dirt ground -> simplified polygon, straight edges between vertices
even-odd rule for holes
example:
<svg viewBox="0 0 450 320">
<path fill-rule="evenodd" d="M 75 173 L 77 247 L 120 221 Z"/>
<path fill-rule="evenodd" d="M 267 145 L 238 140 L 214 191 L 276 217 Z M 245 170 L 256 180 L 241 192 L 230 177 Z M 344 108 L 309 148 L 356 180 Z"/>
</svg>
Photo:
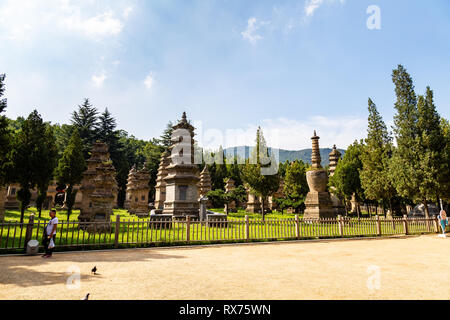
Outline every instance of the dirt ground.
<svg viewBox="0 0 450 320">
<path fill-rule="evenodd" d="M 52 259 L 21 256 L 0 257 L 0 299 L 70 299 L 79 300 L 89 292 L 91 300 L 120 299 L 170 299 L 183 300 L 212 299 L 293 300 L 312 299 L 450 299 L 450 238 L 445 239 L 434 236 L 425 236 L 389 239 L 300 242 L 180 248 L 162 248 L 123 250 L 103 252 L 56 253 Z M 81 273 L 79 283 L 76 275 L 69 273 L 78 268 Z M 89 272 L 96 265 L 98 269 L 98 275 L 93 275 Z"/>
</svg>

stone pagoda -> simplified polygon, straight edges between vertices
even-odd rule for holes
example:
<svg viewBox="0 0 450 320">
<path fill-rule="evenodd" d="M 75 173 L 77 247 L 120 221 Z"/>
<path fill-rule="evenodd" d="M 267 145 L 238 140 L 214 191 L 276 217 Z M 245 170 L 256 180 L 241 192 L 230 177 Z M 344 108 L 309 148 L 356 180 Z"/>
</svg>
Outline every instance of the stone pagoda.
<svg viewBox="0 0 450 320">
<path fill-rule="evenodd" d="M 210 174 L 208 169 L 206 165 L 205 166 L 201 173 L 200 174 L 200 181 L 198 185 L 199 191 L 199 196 L 206 196 L 208 192 L 210 192 L 212 189 L 212 183 Z"/>
<path fill-rule="evenodd" d="M 149 184 L 150 178 L 150 174 L 145 164 L 144 168 L 138 171 L 135 168 L 130 171 L 129 179 L 127 185 L 127 201 L 129 201 L 128 208 L 128 212 L 139 217 L 147 217 L 149 214 L 149 201 L 148 197 L 150 189 Z"/>
<path fill-rule="evenodd" d="M 338 163 L 341 158 L 342 155 L 339 150 L 338 151 L 335 144 L 330 154 L 329 155 L 329 175 L 331 178 L 334 174 L 337 167 Z"/>
<path fill-rule="evenodd" d="M 322 168 L 321 161 L 319 143 L 320 136 L 319 138 L 317 135 L 315 130 L 312 139 L 312 158 L 311 156 L 312 169 L 306 173 L 307 181 L 310 190 L 305 201 L 306 208 L 304 216 L 304 219 L 314 219 L 331 218 L 335 217 L 335 212 L 331 201 L 329 192 L 327 190 L 328 178 L 327 171 Z"/>
<path fill-rule="evenodd" d="M 134 164 L 128 175 L 127 181 L 126 198 L 125 196 L 124 208 L 127 210 L 129 210 L 132 199 L 131 187 L 135 185 L 137 182 L 137 172 L 136 167 Z"/>
<path fill-rule="evenodd" d="M 209 193 L 212 189 L 212 183 L 210 174 L 208 169 L 206 165 L 205 166 L 201 173 L 200 174 L 200 181 L 198 185 L 198 190 L 199 194 L 198 197 L 199 199 L 205 197 L 207 197 L 208 191 Z M 213 203 L 209 200 L 208 199 L 205 203 L 207 209 L 211 208 Z"/>
<path fill-rule="evenodd" d="M 225 193 L 228 193 L 236 189 L 235 185 L 235 181 L 232 179 L 230 178 L 226 180 L 225 191 Z M 225 205 L 225 212 L 237 212 L 237 206 L 235 201 L 233 201 Z"/>
<path fill-rule="evenodd" d="M 167 175 L 167 167 L 169 166 L 170 162 L 170 155 L 167 151 L 162 154 L 162 155 L 159 168 L 158 169 L 155 191 L 155 201 L 154 205 L 157 211 L 163 210 L 164 207 L 164 203 L 166 199 L 166 183 L 164 179 Z"/>
<path fill-rule="evenodd" d="M 83 194 L 81 206 L 81 212 L 78 218 L 80 222 L 100 222 L 95 225 L 96 232 L 110 227 L 110 218 L 113 211 L 114 203 L 117 196 L 118 185 L 115 178 L 116 174 L 116 170 L 112 164 L 108 150 L 108 146 L 104 143 L 96 142 L 92 146 L 91 157 L 87 162 L 88 169 L 83 173 L 83 177 L 80 190 Z M 90 226 L 86 229 L 91 230 L 94 226 Z"/>
<path fill-rule="evenodd" d="M 261 202 L 259 198 L 259 197 L 252 193 L 251 192 L 250 188 L 247 186 L 246 187 L 247 195 L 248 199 L 247 201 L 246 212 L 251 213 L 260 213 L 261 211 Z"/>
<path fill-rule="evenodd" d="M 178 124 L 173 127 L 172 140 L 172 145 L 170 148 L 170 165 L 166 168 L 167 172 L 167 176 L 163 180 L 166 184 L 166 198 L 164 204 L 163 214 L 169 214 L 176 218 L 191 216 L 198 218 L 199 214 L 198 189 L 198 184 L 200 180 L 197 166 L 194 162 L 194 128 L 187 120 L 186 114 L 184 111 L 182 118 Z"/>
<path fill-rule="evenodd" d="M 337 149 L 335 144 L 330 154 L 329 155 L 329 177 L 332 177 L 334 174 L 342 155 L 340 151 L 338 150 Z M 340 199 L 334 194 L 335 189 L 334 187 L 330 187 L 330 196 L 331 200 L 335 213 L 336 217 L 338 215 L 346 215 L 346 210 Z"/>
</svg>

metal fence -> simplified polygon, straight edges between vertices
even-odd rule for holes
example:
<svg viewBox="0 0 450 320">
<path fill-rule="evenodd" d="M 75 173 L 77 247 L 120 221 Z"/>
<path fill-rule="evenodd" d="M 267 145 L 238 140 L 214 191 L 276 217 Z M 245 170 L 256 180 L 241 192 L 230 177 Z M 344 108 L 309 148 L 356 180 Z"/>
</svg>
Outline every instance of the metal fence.
<svg viewBox="0 0 450 320">
<path fill-rule="evenodd" d="M 416 218 L 412 219 L 406 218 L 382 219 L 378 217 L 357 219 L 344 218 L 312 220 L 301 219 L 297 216 L 293 219 L 280 219 L 252 220 L 247 216 L 243 219 L 230 218 L 226 221 L 220 220 L 213 220 L 204 222 L 192 221 L 189 217 L 185 220 L 179 221 L 153 221 L 149 219 L 137 220 L 122 220 L 118 216 L 115 221 L 106 224 L 98 222 L 91 223 L 72 221 L 59 221 L 56 239 L 57 250 L 64 250 L 89 248 L 93 249 L 180 244 L 192 244 L 232 242 L 265 241 L 352 237 L 367 237 L 418 234 L 436 233 L 440 230 L 437 219 Z M 0 224 L 0 253 L 14 252 L 19 253 L 24 251 L 29 240 L 34 239 L 42 243 L 43 232 L 48 222 L 44 220 L 34 222 L 34 218 L 30 217 L 28 223 L 9 222 Z"/>
</svg>

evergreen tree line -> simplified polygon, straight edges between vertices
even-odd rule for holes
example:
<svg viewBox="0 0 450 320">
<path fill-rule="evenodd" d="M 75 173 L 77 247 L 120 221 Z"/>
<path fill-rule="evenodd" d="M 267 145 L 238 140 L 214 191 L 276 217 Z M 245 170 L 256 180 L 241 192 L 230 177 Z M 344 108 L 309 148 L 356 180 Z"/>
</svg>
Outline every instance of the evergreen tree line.
<svg viewBox="0 0 450 320">
<path fill-rule="evenodd" d="M 416 95 L 412 78 L 403 66 L 399 65 L 397 69 L 393 70 L 392 79 L 395 87 L 396 101 L 394 107 L 396 112 L 394 119 L 393 132 L 389 131 L 373 100 L 369 98 L 368 105 L 369 116 L 368 121 L 368 134 L 366 140 L 356 141 L 348 148 L 344 157 L 337 167 L 335 174 L 330 180 L 330 184 L 343 201 L 349 201 L 353 195 L 357 201 L 369 203 L 380 206 L 385 210 L 389 209 L 391 213 L 398 212 L 406 205 L 424 204 L 426 216 L 430 217 L 428 204 L 432 202 L 439 204 L 441 200 L 446 201 L 450 200 L 450 147 L 449 122 L 440 116 L 434 102 L 433 92 L 429 86 L 423 95 Z M 360 210 L 358 206 L 358 215 Z"/>
</svg>

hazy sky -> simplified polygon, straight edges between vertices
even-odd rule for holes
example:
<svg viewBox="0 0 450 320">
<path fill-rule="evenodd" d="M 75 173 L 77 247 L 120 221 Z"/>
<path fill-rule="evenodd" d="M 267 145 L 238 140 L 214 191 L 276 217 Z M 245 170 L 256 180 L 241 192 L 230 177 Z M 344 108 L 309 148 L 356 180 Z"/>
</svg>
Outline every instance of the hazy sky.
<svg viewBox="0 0 450 320">
<path fill-rule="evenodd" d="M 450 118 L 450 2 L 446 0 L 421 1 L 401 0 L 287 0 L 275 1 L 253 0 L 153 0 L 149 1 L 129 0 L 100 1 L 92 0 L 0 0 L 0 73 L 7 73 L 8 117 L 26 116 L 36 107 L 45 120 L 55 123 L 68 123 L 72 111 L 87 97 L 101 112 L 107 107 L 117 119 L 119 127 L 141 139 L 149 139 L 160 135 L 169 120 L 179 119 L 184 110 L 198 128 L 200 144 L 206 146 L 253 144 L 257 125 L 261 125 L 270 146 L 291 149 L 309 148 L 313 130 L 317 129 L 323 147 L 337 146 L 344 149 L 356 139 L 366 136 L 368 96 L 374 100 L 387 123 L 392 124 L 394 95 L 391 72 L 399 64 L 403 64 L 414 78 L 417 93 L 424 93 L 428 84 L 435 92 L 436 104 L 442 117 Z M 368 29 L 367 21 L 374 11 L 366 12 L 370 5 L 377 5 L 381 14 L 381 29 Z"/>
</svg>

